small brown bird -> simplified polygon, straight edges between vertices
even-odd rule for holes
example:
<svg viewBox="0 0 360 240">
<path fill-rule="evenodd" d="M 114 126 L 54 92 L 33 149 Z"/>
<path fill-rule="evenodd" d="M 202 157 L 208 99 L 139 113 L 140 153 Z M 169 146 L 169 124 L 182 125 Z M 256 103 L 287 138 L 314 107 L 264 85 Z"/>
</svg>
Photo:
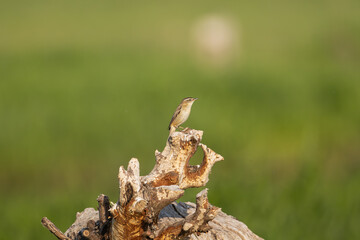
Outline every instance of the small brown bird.
<svg viewBox="0 0 360 240">
<path fill-rule="evenodd" d="M 190 114 L 192 105 L 197 98 L 187 97 L 188 98 L 184 98 L 177 108 L 174 114 L 173 115 L 169 125 L 170 135 L 182 124 L 187 120 Z"/>
</svg>

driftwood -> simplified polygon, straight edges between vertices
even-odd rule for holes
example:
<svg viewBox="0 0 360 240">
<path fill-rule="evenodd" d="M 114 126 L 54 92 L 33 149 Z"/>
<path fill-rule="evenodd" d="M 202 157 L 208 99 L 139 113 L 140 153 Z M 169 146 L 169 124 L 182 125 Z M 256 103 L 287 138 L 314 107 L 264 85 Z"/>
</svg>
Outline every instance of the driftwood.
<svg viewBox="0 0 360 240">
<path fill-rule="evenodd" d="M 42 223 L 47 228 L 59 239 L 89 239 L 94 240 L 153 239 L 157 240 L 174 239 L 231 239 L 254 240 L 261 239 L 249 230 L 245 225 L 234 218 L 223 213 L 220 208 L 211 205 L 207 199 L 207 188 L 196 195 L 196 204 L 190 203 L 178 203 L 174 202 L 184 194 L 185 189 L 192 187 L 201 187 L 206 185 L 212 167 L 217 161 L 222 161 L 223 157 L 216 153 L 205 145 L 200 143 L 204 132 L 187 128 L 180 132 L 171 133 L 162 152 L 155 151 L 156 162 L 152 171 L 147 176 L 140 176 L 139 161 L 135 158 L 131 159 L 126 170 L 121 165 L 118 176 L 120 192 L 119 199 L 116 204 L 110 204 L 108 197 L 102 194 L 98 198 L 98 211 L 88 208 L 77 214 L 76 221 L 64 234 L 51 223 L 47 218 L 43 218 Z M 202 163 L 195 166 L 189 165 L 189 161 L 196 151 L 199 145 L 205 154 Z"/>
</svg>

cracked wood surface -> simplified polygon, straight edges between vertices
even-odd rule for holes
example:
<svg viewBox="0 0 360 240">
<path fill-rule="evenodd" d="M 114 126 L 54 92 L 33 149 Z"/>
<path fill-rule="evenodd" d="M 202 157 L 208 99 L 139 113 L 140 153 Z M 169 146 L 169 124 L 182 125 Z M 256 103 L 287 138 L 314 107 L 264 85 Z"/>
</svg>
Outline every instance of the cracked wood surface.
<svg viewBox="0 0 360 240">
<path fill-rule="evenodd" d="M 187 238 L 191 240 L 263 240 L 252 232 L 246 225 L 235 218 L 219 210 L 214 219 L 208 222 L 210 228 L 207 232 L 192 233 Z M 170 226 L 177 226 L 184 221 L 186 217 L 190 216 L 196 212 L 196 204 L 189 202 L 178 202 L 180 203 L 173 202 L 160 211 L 158 223 L 158 232 Z M 65 235 L 69 236 L 73 236 L 83 228 L 86 224 L 86 219 L 95 221 L 99 220 L 99 212 L 89 207 L 82 212 L 77 214 L 77 218 L 76 223 L 85 222 L 82 227 L 75 224 L 76 225 L 69 228 Z"/>
<path fill-rule="evenodd" d="M 263 240 L 255 234 L 243 223 L 239 221 L 235 218 L 219 210 L 217 214 L 214 219 L 208 222 L 209 230 L 205 232 L 195 232 L 188 236 L 188 239 L 195 240 L 259 240 Z M 163 226 L 176 225 L 177 222 L 183 221 L 187 216 L 191 216 L 196 210 L 196 204 L 189 202 L 184 203 L 182 202 L 178 203 L 174 202 L 166 207 L 161 211 L 160 216 L 159 224 L 160 228 Z"/>
<path fill-rule="evenodd" d="M 197 205 L 197 211 L 192 218 L 185 219 L 179 226 L 170 226 L 159 233 L 157 224 L 160 212 L 163 208 L 183 195 L 185 189 L 192 187 L 198 187 L 205 186 L 209 179 L 209 175 L 214 164 L 219 161 L 223 160 L 222 156 L 216 153 L 205 145 L 200 143 L 203 133 L 201 130 L 186 129 L 181 132 L 175 132 L 171 133 L 166 142 L 165 149 L 161 152 L 156 150 L 155 154 L 156 162 L 154 168 L 147 176 L 139 176 L 140 168 L 139 161 L 135 158 L 131 159 L 126 170 L 121 165 L 118 176 L 120 192 L 119 197 L 119 201 L 110 210 L 113 217 L 110 236 L 112 240 L 125 239 L 140 239 L 147 237 L 158 239 L 174 239 L 179 235 L 184 236 L 196 231 L 200 231 L 208 227 L 207 222 L 215 217 L 217 208 L 213 207 L 210 209 L 207 199 L 207 192 L 203 192 L 198 196 L 198 200 L 202 203 Z M 189 161 L 199 147 L 199 145 L 204 153 L 203 161 L 200 165 L 194 166 L 189 165 Z"/>
<path fill-rule="evenodd" d="M 179 203 L 173 202 L 183 196 L 186 188 L 205 186 L 209 179 L 209 175 L 214 164 L 223 160 L 223 157 L 201 143 L 203 131 L 185 128 L 182 132 L 172 132 L 166 142 L 163 152 L 155 151 L 155 166 L 147 176 L 140 176 L 140 163 L 135 157 L 131 159 L 126 170 L 122 165 L 119 169 L 118 177 L 119 185 L 119 200 L 114 204 L 110 204 L 108 197 L 102 194 L 98 197 L 99 211 L 89 208 L 78 214 L 75 223 L 63 234 L 53 225 L 44 225 L 56 236 L 61 238 L 99 240 L 130 240 L 153 239 L 158 240 L 185 239 L 228 239 L 257 240 L 261 239 L 249 230 L 246 225 L 223 213 L 220 208 L 211 205 L 207 199 L 207 188 L 196 195 L 196 204 L 188 203 Z M 200 165 L 189 165 L 189 161 L 199 147 L 205 155 Z"/>
</svg>

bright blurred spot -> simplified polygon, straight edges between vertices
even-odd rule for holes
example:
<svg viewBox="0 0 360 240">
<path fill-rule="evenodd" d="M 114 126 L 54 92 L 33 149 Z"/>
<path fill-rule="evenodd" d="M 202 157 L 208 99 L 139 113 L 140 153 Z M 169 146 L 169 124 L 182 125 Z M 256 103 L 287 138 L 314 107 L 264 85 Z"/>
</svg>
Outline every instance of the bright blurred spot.
<svg viewBox="0 0 360 240">
<path fill-rule="evenodd" d="M 192 34 L 192 38 L 193 44 L 195 48 L 195 56 L 200 63 L 207 66 L 211 65 L 212 66 L 221 68 L 226 66 L 230 64 L 234 59 L 237 52 L 239 48 L 239 33 L 238 28 L 235 28 L 234 23 L 226 18 L 222 16 L 218 15 L 210 15 L 201 18 L 194 23 Z"/>
</svg>

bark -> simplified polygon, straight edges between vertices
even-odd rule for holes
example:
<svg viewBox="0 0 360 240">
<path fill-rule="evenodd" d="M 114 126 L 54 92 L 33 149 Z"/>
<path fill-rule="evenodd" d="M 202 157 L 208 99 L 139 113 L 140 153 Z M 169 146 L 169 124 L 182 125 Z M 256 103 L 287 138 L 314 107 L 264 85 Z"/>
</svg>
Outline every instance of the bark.
<svg viewBox="0 0 360 240">
<path fill-rule="evenodd" d="M 196 205 L 189 203 L 179 203 L 173 202 L 182 196 L 187 188 L 205 186 L 208 181 L 211 169 L 216 162 L 222 161 L 223 157 L 201 143 L 203 132 L 198 130 L 186 129 L 181 132 L 174 132 L 170 135 L 162 152 L 155 151 L 156 162 L 152 171 L 147 176 L 139 176 L 140 170 L 139 161 L 135 158 L 131 159 L 126 170 L 122 165 L 119 169 L 118 179 L 119 183 L 119 201 L 111 206 L 108 197 L 102 194 L 98 197 L 99 211 L 89 208 L 78 214 L 75 222 L 63 235 L 70 239 L 102 239 L 117 240 L 128 239 L 132 240 L 149 239 L 244 239 L 261 239 L 249 230 L 246 225 L 223 213 L 220 208 L 210 205 L 207 196 L 207 188 L 196 195 Z M 205 157 L 201 164 L 195 166 L 189 165 L 189 161 L 200 145 Z"/>
<path fill-rule="evenodd" d="M 44 217 L 43 217 L 41 222 L 44 227 L 45 227 L 59 239 L 64 240 L 68 240 L 70 239 L 60 231 L 48 218 Z"/>
</svg>

